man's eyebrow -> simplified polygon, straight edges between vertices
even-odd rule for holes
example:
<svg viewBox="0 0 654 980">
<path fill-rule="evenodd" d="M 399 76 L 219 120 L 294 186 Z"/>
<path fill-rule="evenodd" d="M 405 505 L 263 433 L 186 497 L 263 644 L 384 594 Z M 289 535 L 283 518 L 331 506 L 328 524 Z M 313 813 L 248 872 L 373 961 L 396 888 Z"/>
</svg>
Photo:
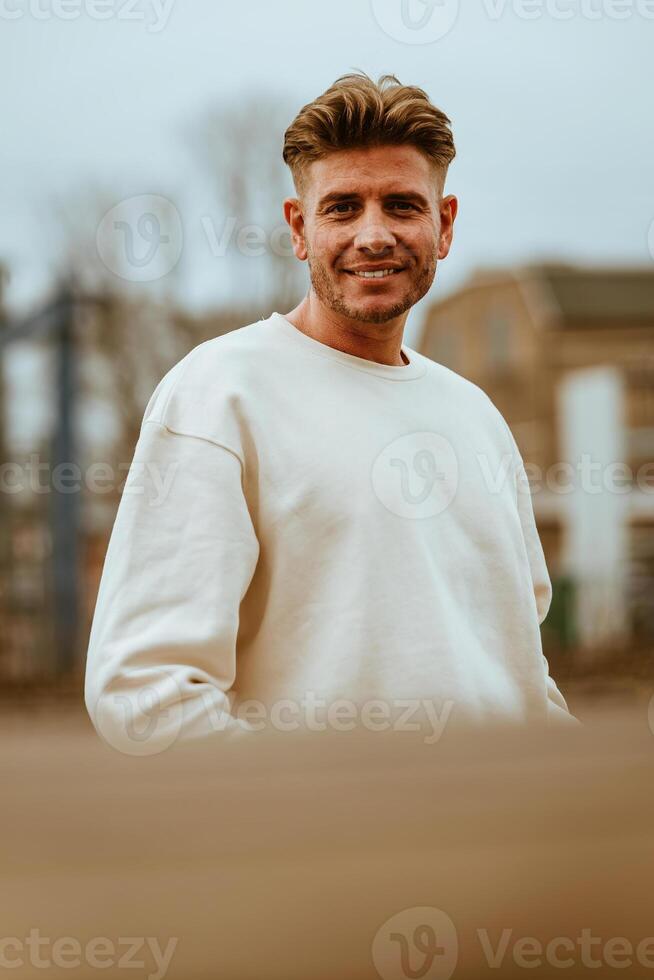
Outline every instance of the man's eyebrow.
<svg viewBox="0 0 654 980">
<path fill-rule="evenodd" d="M 383 195 L 384 200 L 392 199 L 395 200 L 404 200 L 417 203 L 424 207 L 429 207 L 429 202 L 420 192 L 408 191 L 397 191 L 388 193 Z M 330 192 L 319 199 L 317 207 L 321 208 L 328 204 L 337 202 L 354 200 L 360 198 L 361 195 L 355 191 L 349 192 Z"/>
</svg>

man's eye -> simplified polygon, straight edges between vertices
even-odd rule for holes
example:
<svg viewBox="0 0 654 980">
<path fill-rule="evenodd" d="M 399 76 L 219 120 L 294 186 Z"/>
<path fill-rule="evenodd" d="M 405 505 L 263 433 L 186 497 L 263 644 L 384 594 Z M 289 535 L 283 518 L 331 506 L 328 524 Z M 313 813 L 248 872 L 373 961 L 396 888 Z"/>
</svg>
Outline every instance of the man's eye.
<svg viewBox="0 0 654 980">
<path fill-rule="evenodd" d="M 343 214 L 348 212 L 336 210 L 340 208 L 349 208 L 353 206 L 352 204 L 345 202 L 333 205 L 332 207 L 328 209 L 328 213 L 335 212 Z M 411 209 L 416 210 L 415 205 L 407 201 L 396 201 L 390 203 L 391 206 L 395 206 L 399 205 L 402 209 Z"/>
</svg>

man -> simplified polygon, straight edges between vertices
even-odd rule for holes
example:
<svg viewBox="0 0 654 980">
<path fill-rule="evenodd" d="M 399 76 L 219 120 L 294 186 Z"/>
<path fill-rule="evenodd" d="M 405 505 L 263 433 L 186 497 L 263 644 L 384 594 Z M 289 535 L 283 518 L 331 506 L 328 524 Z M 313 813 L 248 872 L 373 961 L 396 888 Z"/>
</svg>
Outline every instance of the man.
<svg viewBox="0 0 654 980">
<path fill-rule="evenodd" d="M 178 738 L 246 736 L 264 728 L 386 727 L 428 718 L 434 740 L 446 724 L 558 720 L 574 724 L 542 653 L 539 627 L 551 602 L 551 585 L 535 523 L 522 457 L 505 421 L 482 389 L 402 343 L 407 313 L 427 292 L 451 244 L 458 199 L 443 195 L 446 172 L 455 152 L 449 120 L 418 87 L 402 86 L 392 74 L 375 81 L 359 73 L 342 76 L 317 100 L 304 106 L 285 134 L 283 156 L 291 171 L 297 195 L 283 202 L 296 258 L 309 264 L 311 287 L 299 306 L 198 345 L 169 371 L 151 395 L 110 541 L 90 636 L 85 701 L 98 731 L 119 747 L 157 751 Z"/>
</svg>

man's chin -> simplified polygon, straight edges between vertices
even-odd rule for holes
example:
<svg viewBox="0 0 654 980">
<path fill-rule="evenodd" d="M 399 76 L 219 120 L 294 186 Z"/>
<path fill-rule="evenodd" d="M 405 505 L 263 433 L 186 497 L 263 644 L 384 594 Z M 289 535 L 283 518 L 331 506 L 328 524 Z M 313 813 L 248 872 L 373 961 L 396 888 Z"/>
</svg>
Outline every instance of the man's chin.
<svg viewBox="0 0 654 980">
<path fill-rule="evenodd" d="M 413 298 L 405 293 L 403 296 L 363 296 L 359 297 L 345 296 L 341 293 L 332 296 L 328 304 L 334 311 L 353 320 L 358 320 L 364 323 L 385 323 L 403 314 L 413 306 Z"/>
<path fill-rule="evenodd" d="M 361 322 L 382 323 L 395 319 L 410 309 L 413 304 L 409 299 L 386 301 L 376 298 L 358 303 L 343 303 L 339 311 L 350 318 Z"/>
</svg>

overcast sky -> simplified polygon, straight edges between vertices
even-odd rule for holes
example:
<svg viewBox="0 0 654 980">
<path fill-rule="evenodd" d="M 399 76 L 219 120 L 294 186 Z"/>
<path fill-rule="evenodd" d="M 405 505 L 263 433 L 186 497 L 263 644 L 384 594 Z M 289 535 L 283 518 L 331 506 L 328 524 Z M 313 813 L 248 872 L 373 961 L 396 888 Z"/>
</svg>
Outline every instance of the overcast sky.
<svg viewBox="0 0 654 980">
<path fill-rule="evenodd" d="M 374 76 L 391 71 L 404 83 L 421 85 L 452 120 L 458 155 L 450 170 L 446 191 L 460 197 L 453 250 L 440 269 L 427 301 L 452 290 L 476 266 L 509 264 L 543 257 L 593 263 L 653 263 L 647 238 L 654 215 L 653 172 L 654 4 L 652 0 L 470 0 L 460 6 L 447 0 L 333 0 L 327 5 L 298 0 L 247 0 L 239 3 L 197 0 L 0 0 L 0 95 L 3 130 L 0 152 L 0 258 L 11 270 L 8 301 L 15 312 L 35 306 L 49 283 L 53 245 L 50 203 L 92 183 L 115 189 L 116 202 L 129 195 L 172 194 L 185 230 L 181 290 L 188 305 L 211 305 L 225 299 L 229 287 L 218 257 L 211 254 L 200 220 L 207 207 L 206 188 L 189 152 L 184 126 L 211 105 L 260 91 L 275 92 L 296 111 L 346 71 L 362 69 Z"/>
</svg>

